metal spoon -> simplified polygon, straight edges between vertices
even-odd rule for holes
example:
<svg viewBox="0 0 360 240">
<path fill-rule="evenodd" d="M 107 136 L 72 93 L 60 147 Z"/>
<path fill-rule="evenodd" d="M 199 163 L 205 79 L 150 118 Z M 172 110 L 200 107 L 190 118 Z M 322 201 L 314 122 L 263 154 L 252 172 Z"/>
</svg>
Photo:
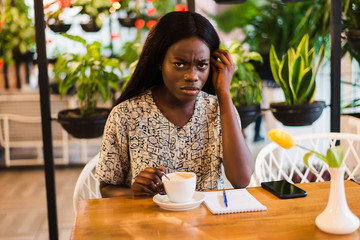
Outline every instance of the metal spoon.
<svg viewBox="0 0 360 240">
<path fill-rule="evenodd" d="M 170 182 L 170 179 L 163 171 L 163 176 L 165 176 Z"/>
</svg>

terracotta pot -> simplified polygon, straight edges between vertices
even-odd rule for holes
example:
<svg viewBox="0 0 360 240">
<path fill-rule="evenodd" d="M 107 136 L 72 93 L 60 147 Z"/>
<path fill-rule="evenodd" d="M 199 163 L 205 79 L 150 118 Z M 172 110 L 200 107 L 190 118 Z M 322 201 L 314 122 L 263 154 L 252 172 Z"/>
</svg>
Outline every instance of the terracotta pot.
<svg viewBox="0 0 360 240">
<path fill-rule="evenodd" d="M 83 138 L 87 139 L 92 138 L 96 138 L 102 136 L 105 124 L 108 116 L 110 112 L 110 109 L 102 108 L 98 108 L 95 113 L 89 116 L 84 116 L 80 115 L 80 109 L 79 108 L 75 109 L 69 109 L 58 112 L 58 121 L 66 131 L 74 137 L 79 138 Z"/>
<path fill-rule="evenodd" d="M 290 105 L 283 102 L 270 103 L 270 109 L 274 117 L 284 125 L 287 126 L 306 126 L 310 125 L 320 117 L 325 106 L 325 101 L 315 101 L 310 104 L 306 104 Z"/>
</svg>

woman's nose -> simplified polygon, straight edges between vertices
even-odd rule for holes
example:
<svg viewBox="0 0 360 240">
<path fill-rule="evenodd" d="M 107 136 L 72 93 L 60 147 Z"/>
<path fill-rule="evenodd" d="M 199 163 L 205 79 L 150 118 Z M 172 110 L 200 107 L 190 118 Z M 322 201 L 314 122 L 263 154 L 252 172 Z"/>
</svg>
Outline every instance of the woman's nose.
<svg viewBox="0 0 360 240">
<path fill-rule="evenodd" d="M 197 81 L 198 79 L 198 75 L 194 72 L 190 72 L 192 73 L 187 73 L 184 75 L 184 79 L 187 81 Z"/>
</svg>

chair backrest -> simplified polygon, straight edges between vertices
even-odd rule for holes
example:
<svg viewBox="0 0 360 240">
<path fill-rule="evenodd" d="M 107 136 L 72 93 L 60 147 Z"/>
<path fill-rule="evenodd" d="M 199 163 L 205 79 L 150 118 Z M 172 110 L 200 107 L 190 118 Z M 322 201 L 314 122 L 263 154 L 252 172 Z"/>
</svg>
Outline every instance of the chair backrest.
<svg viewBox="0 0 360 240">
<path fill-rule="evenodd" d="M 318 173 L 313 173 L 303 162 L 303 157 L 308 151 L 295 146 L 290 149 L 285 149 L 272 142 L 267 145 L 261 150 L 257 156 L 255 164 L 255 176 L 257 186 L 262 182 L 279 180 L 284 179 L 292 183 L 316 182 L 329 180 L 330 176 L 328 166 L 314 155 L 310 157 L 309 161 L 318 171 Z M 325 155 L 327 150 L 330 146 L 335 146 L 338 141 L 344 148 L 344 159 L 342 164 L 345 168 L 345 179 L 350 179 L 360 175 L 360 134 L 342 133 L 325 133 L 323 134 L 310 134 L 295 136 L 296 143 L 319 152 Z"/>
<path fill-rule="evenodd" d="M 80 174 L 80 175 L 76 183 L 73 195 L 73 208 L 76 215 L 77 211 L 77 207 L 78 203 L 81 200 L 92 199 L 97 199 L 102 197 L 100 191 L 100 187 L 99 189 L 100 184 L 98 180 L 95 176 L 95 170 L 99 160 L 99 153 L 91 159 L 85 166 Z"/>
</svg>

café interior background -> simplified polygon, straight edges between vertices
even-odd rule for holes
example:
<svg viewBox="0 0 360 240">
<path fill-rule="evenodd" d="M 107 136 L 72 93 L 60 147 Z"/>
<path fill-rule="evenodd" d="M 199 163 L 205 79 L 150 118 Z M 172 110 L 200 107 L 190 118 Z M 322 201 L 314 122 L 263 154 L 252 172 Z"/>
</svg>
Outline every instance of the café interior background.
<svg viewBox="0 0 360 240">
<path fill-rule="evenodd" d="M 27 136 L 24 141 L 25 147 L 11 149 L 11 159 L 7 166 L 5 159 L 3 145 L 0 150 L 0 188 L 2 192 L 0 199 L 0 239 L 48 239 L 45 181 L 42 163 L 41 133 L 34 134 L 34 139 L 31 139 L 31 132 L 25 124 L 19 131 L 19 135 Z M 58 215 L 59 239 L 69 239 L 73 223 L 75 218 L 72 207 L 72 196 L 76 180 L 85 163 L 95 155 L 99 150 L 101 142 L 101 138 L 89 140 L 79 139 L 69 136 L 65 143 L 60 133 L 54 144 L 54 154 L 56 166 L 56 187 Z M 0 109 L 9 109 L 19 114 L 27 112 L 40 115 L 39 107 L 38 70 L 35 62 L 30 69 L 29 83 L 23 83 L 19 90 L 12 84 L 9 89 L 4 89 L 3 84 L 0 90 Z M 70 21 L 72 25 L 67 34 L 79 34 L 88 41 L 98 41 L 107 46 L 112 38 L 113 49 L 120 49 L 123 44 L 134 39 L 138 33 L 136 28 L 124 28 L 119 25 L 116 18 L 112 19 L 112 36 L 109 36 L 109 17 L 102 18 L 103 25 L 100 31 L 96 33 L 83 33 L 80 24 L 83 20 L 81 16 L 73 17 L 74 13 L 69 9 L 66 21 Z M 293 134 L 328 132 L 330 128 L 330 108 L 325 108 L 321 118 L 312 125 L 300 128 L 286 127 L 274 119 L 270 112 L 266 111 L 263 115 L 263 120 L 260 132 L 265 139 L 258 142 L 253 142 L 254 130 L 254 123 L 250 124 L 244 131 L 250 148 L 255 157 L 258 152 L 268 141 L 266 134 L 268 130 L 276 127 L 281 128 Z M 54 58 L 60 53 L 78 53 L 85 50 L 76 45 L 70 40 L 60 36 L 46 27 L 46 50 L 49 59 Z M 319 71 L 317 81 L 317 89 L 315 97 L 330 102 L 329 90 L 330 86 L 329 74 L 330 70 L 330 62 L 328 57 Z M 225 9 L 227 5 L 216 5 L 214 1 L 207 1 L 197 0 L 196 5 L 196 10 L 201 13 L 217 14 Z M 283 101 L 281 89 L 264 86 L 262 107 L 267 108 L 270 101 Z M 351 62 L 348 58 L 343 58 L 342 63 L 342 79 L 352 78 L 352 74 L 359 72 L 359 65 Z M 245 39 L 241 31 L 234 31 L 228 35 L 219 31 L 222 42 L 226 44 L 235 39 L 240 40 Z M 50 82 L 53 76 L 52 65 L 48 64 Z M 26 4 L 33 10 L 33 1 L 25 0 Z M 345 86 L 342 90 L 343 94 L 349 91 Z M 14 76 L 12 67 L 8 76 Z M 74 104 L 74 100 L 70 98 L 68 104 Z M 5 79 L 1 70 L 0 80 Z M 34 12 L 30 10 L 29 15 L 33 17 Z M 4 143 L 3 134 L 0 143 Z M 64 152 L 64 143 L 68 147 Z M 9 104 L 9 97 L 14 101 Z M 58 131 L 61 126 L 54 126 Z M 146 34 L 140 36 L 145 39 Z M 52 1 L 44 1 L 44 4 Z"/>
</svg>

